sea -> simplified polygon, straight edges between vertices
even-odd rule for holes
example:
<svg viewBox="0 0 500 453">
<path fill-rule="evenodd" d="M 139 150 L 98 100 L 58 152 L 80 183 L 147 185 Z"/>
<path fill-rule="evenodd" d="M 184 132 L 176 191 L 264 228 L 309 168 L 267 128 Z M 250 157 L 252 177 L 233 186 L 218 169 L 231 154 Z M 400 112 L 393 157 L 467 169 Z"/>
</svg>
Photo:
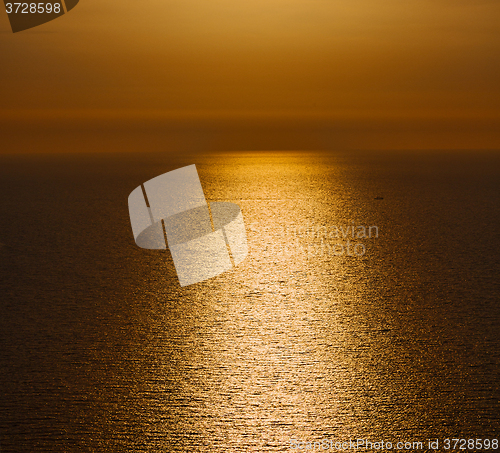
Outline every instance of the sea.
<svg viewBox="0 0 500 453">
<path fill-rule="evenodd" d="M 4 155 L 0 157 L 0 452 L 190 452 L 397 451 L 496 451 L 500 437 L 500 152 L 496 151 L 270 151 L 58 154 Z M 229 201 L 241 207 L 247 238 L 249 255 L 237 267 L 210 279 L 181 288 L 170 250 L 146 250 L 135 245 L 128 212 L 128 196 L 136 187 L 160 174 L 195 163 L 207 201 Z"/>
</svg>

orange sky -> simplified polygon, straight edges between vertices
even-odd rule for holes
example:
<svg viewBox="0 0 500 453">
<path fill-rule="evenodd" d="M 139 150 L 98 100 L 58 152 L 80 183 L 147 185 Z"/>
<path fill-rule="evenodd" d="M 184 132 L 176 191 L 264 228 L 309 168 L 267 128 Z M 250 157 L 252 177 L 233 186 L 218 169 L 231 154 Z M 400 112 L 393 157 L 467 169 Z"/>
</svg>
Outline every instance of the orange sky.
<svg viewBox="0 0 500 453">
<path fill-rule="evenodd" d="M 83 0 L 69 14 L 32 30 L 11 34 L 6 13 L 0 13 L 0 138 L 1 152 L 17 146 L 21 152 L 31 147 L 21 132 L 28 123 L 40 138 L 47 135 L 47 146 L 56 147 L 57 126 L 64 123 L 66 136 L 81 136 L 109 125 L 108 136 L 136 128 L 138 134 L 167 134 L 164 128 L 180 131 L 177 141 L 201 128 L 213 147 L 293 147 L 294 143 L 301 147 L 408 148 L 500 148 L 500 2 L 496 0 L 215 0 L 211 1 L 191 0 Z M 109 146 L 119 146 L 120 139 L 109 138 Z"/>
</svg>

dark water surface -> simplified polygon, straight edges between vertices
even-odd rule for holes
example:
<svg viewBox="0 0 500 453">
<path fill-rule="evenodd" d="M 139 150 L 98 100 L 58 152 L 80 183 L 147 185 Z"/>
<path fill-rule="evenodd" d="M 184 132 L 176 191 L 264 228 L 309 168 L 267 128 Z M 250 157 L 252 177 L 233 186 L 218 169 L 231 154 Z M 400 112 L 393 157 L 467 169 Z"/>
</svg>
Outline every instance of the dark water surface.
<svg viewBox="0 0 500 453">
<path fill-rule="evenodd" d="M 499 438 L 500 430 L 500 152 L 299 153 L 243 152 L 208 155 L 153 154 L 0 157 L 0 452 L 244 452 L 291 451 L 290 440 L 310 441 L 367 438 L 373 441 L 424 441 L 424 452 L 429 438 Z M 135 187 L 154 176 L 195 162 L 208 201 L 233 201 L 241 207 L 247 229 L 250 256 L 236 268 L 206 282 L 180 288 L 169 252 L 142 250 L 133 244 L 126 198 Z M 351 226 L 378 226 L 378 237 L 352 238 Z M 349 239 L 357 254 L 339 254 Z"/>
</svg>

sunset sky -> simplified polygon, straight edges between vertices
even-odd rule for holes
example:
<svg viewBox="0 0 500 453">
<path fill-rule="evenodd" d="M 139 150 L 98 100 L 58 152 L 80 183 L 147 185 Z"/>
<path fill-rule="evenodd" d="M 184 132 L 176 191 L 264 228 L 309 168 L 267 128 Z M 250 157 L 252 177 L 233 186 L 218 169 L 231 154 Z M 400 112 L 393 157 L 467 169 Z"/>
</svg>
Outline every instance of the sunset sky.
<svg viewBox="0 0 500 453">
<path fill-rule="evenodd" d="M 218 148 L 316 148 L 500 148 L 500 3 L 496 0 L 256 0 L 250 1 L 152 0 L 139 2 L 128 0 L 81 0 L 76 8 L 63 17 L 33 29 L 12 34 L 6 12 L 0 13 L 0 135 L 1 152 L 82 150 L 133 149 L 131 137 L 158 149 L 164 144 L 193 143 L 193 136 L 198 134 L 196 146 Z M 91 137 L 107 137 L 93 145 Z"/>
</svg>

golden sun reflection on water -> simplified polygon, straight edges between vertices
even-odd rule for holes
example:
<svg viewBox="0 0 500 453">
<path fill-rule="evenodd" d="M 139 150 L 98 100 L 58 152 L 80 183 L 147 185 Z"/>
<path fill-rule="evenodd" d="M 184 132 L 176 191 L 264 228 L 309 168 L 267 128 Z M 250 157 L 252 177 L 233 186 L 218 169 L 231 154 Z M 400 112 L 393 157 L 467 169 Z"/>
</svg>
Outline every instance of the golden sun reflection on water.
<svg viewBox="0 0 500 453">
<path fill-rule="evenodd" d="M 353 314 L 352 305 L 367 306 L 366 290 L 359 286 L 359 276 L 364 274 L 367 263 L 364 258 L 329 256 L 307 248 L 310 237 L 296 234 L 297 226 L 308 224 L 351 225 L 353 211 L 347 208 L 352 189 L 347 189 L 340 168 L 327 161 L 320 181 L 315 174 L 321 162 L 311 164 L 310 157 L 295 154 L 274 156 L 249 154 L 230 158 L 224 156 L 224 166 L 210 159 L 197 166 L 208 201 L 231 201 L 241 206 L 248 234 L 249 257 L 235 269 L 200 285 L 190 287 L 181 299 L 184 310 L 192 296 L 198 299 L 198 309 L 189 315 L 193 325 L 189 334 L 190 352 L 178 373 L 189 395 L 190 431 L 208 433 L 216 444 L 224 444 L 228 450 L 243 448 L 255 451 L 287 450 L 291 439 L 318 440 L 325 436 L 348 437 L 354 428 L 359 436 L 370 428 L 369 413 L 373 408 L 373 402 L 361 396 L 368 385 L 383 386 L 376 378 L 372 383 L 365 377 L 358 381 L 371 357 L 358 339 L 359 314 Z M 345 422 L 346 415 L 359 417 L 353 427 Z M 206 286 L 201 297 L 197 291 Z"/>
</svg>

